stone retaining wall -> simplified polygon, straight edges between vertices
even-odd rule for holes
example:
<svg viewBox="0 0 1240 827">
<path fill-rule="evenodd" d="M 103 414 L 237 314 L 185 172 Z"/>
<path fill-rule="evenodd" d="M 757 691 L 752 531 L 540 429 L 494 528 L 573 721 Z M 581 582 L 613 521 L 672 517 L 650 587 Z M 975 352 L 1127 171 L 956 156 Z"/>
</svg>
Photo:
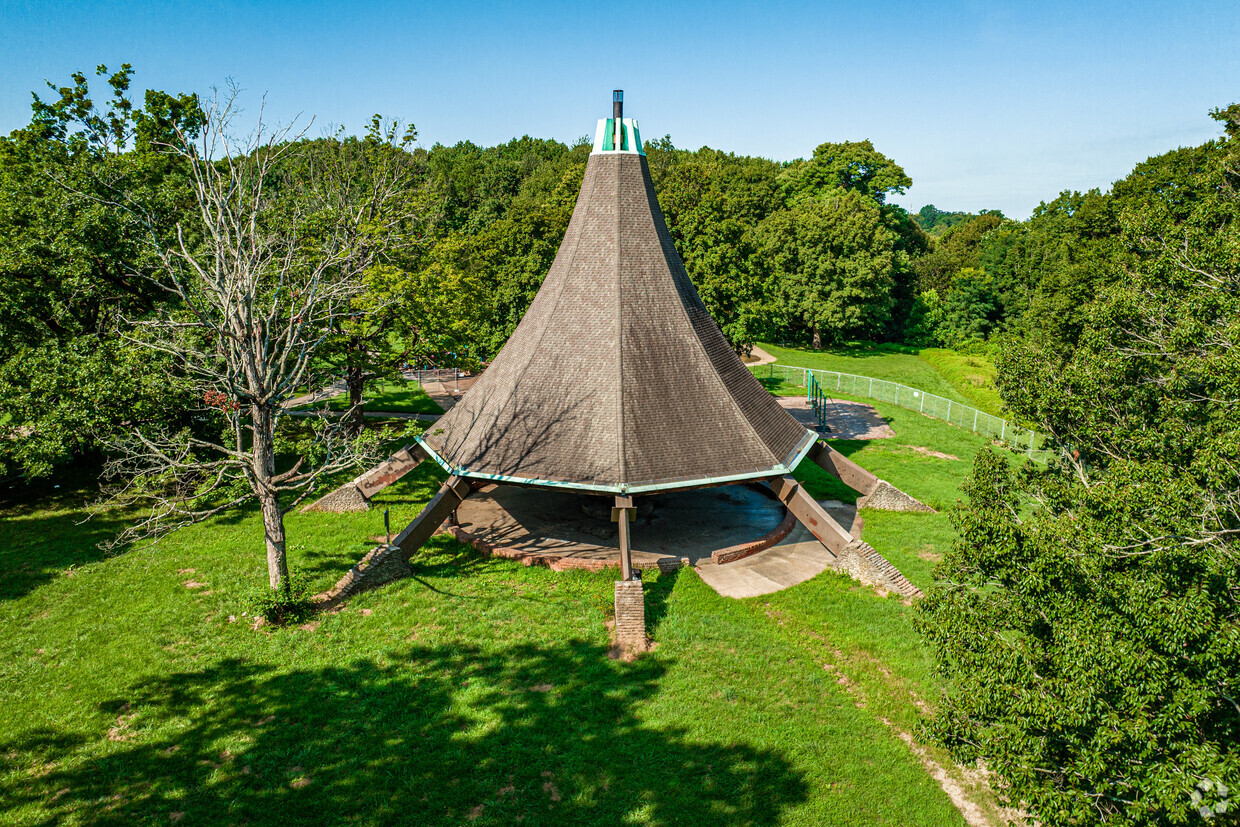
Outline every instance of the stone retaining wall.
<svg viewBox="0 0 1240 827">
<path fill-rule="evenodd" d="M 381 545 L 369 552 L 337 582 L 333 588 L 314 597 L 312 601 L 323 604 L 324 609 L 333 606 L 353 595 L 408 576 L 412 571 L 401 550 L 397 546 Z"/>
<path fill-rule="evenodd" d="M 924 504 L 882 479 L 878 479 L 869 492 L 857 500 L 857 507 L 891 511 L 927 513 L 936 513 L 934 509 Z"/>
<path fill-rule="evenodd" d="M 321 498 L 305 506 L 301 511 L 306 512 L 317 511 L 335 513 L 357 512 L 369 510 L 370 506 L 369 502 L 355 484 L 351 481 L 333 490 Z"/>
<path fill-rule="evenodd" d="M 910 599 L 923 596 L 922 591 L 904 577 L 902 573 L 870 545 L 857 539 L 843 550 L 836 560 L 835 567 L 865 585 L 882 590 L 894 591 L 904 597 Z"/>
</svg>

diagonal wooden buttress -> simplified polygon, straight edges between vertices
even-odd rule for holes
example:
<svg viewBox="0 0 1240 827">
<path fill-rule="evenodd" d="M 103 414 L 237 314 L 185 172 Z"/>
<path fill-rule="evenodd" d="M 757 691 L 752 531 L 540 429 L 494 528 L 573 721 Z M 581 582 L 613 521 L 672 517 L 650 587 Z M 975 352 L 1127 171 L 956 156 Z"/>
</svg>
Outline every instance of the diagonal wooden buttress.
<svg viewBox="0 0 1240 827">
<path fill-rule="evenodd" d="M 452 475 L 444 482 L 440 489 L 417 516 L 390 544 L 400 549 L 403 557 L 407 560 L 431 537 L 472 491 L 468 479 Z"/>
<path fill-rule="evenodd" d="M 406 446 L 378 465 L 352 480 L 343 484 L 315 502 L 305 507 L 304 511 L 325 511 L 330 512 L 363 511 L 369 509 L 369 501 L 380 491 L 397 481 L 420 465 L 429 456 L 419 443 Z"/>
<path fill-rule="evenodd" d="M 791 475 L 771 479 L 768 484 L 774 493 L 796 518 L 837 558 L 854 540 L 850 533 L 840 526 L 804 488 Z"/>
<path fill-rule="evenodd" d="M 857 501 L 857 506 L 892 511 L 934 513 L 934 509 L 863 468 L 823 442 L 818 440 L 810 449 L 807 458 L 857 492 L 862 495 Z"/>
<path fill-rule="evenodd" d="M 870 494 L 878 482 L 877 476 L 870 472 L 821 441 L 816 441 L 806 457 L 826 471 L 839 479 L 850 488 L 862 495 Z"/>
<path fill-rule="evenodd" d="M 866 543 L 853 538 L 849 532 L 833 519 L 796 479 L 789 475 L 768 480 L 768 484 L 777 497 L 789 510 L 856 580 L 892 590 L 909 599 L 922 596 L 921 590 L 909 581 L 879 553 Z M 857 505 L 873 492 L 887 490 L 925 510 L 930 510 L 821 442 L 817 442 L 808 455 L 812 461 L 864 496 Z"/>
</svg>

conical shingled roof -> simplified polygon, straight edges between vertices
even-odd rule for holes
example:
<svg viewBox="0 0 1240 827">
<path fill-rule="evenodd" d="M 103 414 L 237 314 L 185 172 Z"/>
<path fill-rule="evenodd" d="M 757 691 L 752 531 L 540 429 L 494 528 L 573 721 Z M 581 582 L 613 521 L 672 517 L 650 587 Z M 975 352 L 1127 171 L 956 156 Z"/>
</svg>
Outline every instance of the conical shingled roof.
<svg viewBox="0 0 1240 827">
<path fill-rule="evenodd" d="M 764 478 L 790 473 L 812 445 L 816 436 L 794 420 L 761 385 L 733 351 L 698 296 L 673 245 L 656 198 L 635 122 L 624 118 L 621 141 L 610 141 L 614 120 L 601 121 L 571 221 L 554 262 L 522 321 L 487 370 L 452 409 L 418 439 L 437 462 L 456 475 L 522 484 L 630 494 Z"/>
</svg>

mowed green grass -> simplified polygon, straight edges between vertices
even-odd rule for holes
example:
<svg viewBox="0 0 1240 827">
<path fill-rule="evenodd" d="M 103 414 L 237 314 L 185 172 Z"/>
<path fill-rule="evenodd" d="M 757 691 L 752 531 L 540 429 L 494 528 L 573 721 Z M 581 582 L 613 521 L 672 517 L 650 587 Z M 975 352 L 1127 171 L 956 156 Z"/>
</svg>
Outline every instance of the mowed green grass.
<svg viewBox="0 0 1240 827">
<path fill-rule="evenodd" d="M 364 409 L 368 412 L 387 412 L 433 414 L 442 414 L 444 410 L 416 383 L 401 384 L 387 381 L 380 381 L 368 386 L 364 395 Z M 327 400 L 327 405 L 331 410 L 344 411 L 350 408 L 350 400 L 346 393 Z"/>
<path fill-rule="evenodd" d="M 156 546 L 104 559 L 92 545 L 121 526 L 125 515 L 106 514 L 80 525 L 82 491 L 67 487 L 0 507 L 0 694 L 7 713 L 0 731 L 0 822 L 16 824 L 335 824 L 763 824 L 778 825 L 964 824 L 956 809 L 905 742 L 941 691 L 911 621 L 913 608 L 830 572 L 780 593 L 739 601 L 718 596 L 690 570 L 647 579 L 648 626 L 658 647 L 632 664 L 607 656 L 613 573 L 551 572 L 485 557 L 443 536 L 415 558 L 413 577 L 356 597 L 341 611 L 289 628 L 254 628 L 247 596 L 265 578 L 260 519 L 250 512 L 177 532 Z M 867 467 L 936 508 L 949 507 L 981 439 L 938 421 L 879 403 L 897 439 L 834 444 Z M 410 521 L 443 478 L 429 463 L 381 494 L 374 510 L 351 515 L 289 514 L 290 562 L 318 590 L 328 587 L 382 535 L 384 507 L 396 528 Z M 935 560 L 953 541 L 949 516 L 865 512 L 865 538 L 924 589 Z M 816 468 L 798 472 L 819 496 L 849 496 Z M 955 461 L 927 456 L 917 446 L 955 455 Z M 946 765 L 937 749 L 918 746 Z"/>
<path fill-rule="evenodd" d="M 818 351 L 761 344 L 762 348 L 773 355 L 779 364 L 848 373 L 896 382 L 974 407 L 996 416 L 1004 416 L 1000 399 L 994 385 L 995 369 L 989 357 L 982 355 L 968 355 L 941 348 L 926 348 L 920 349 L 888 344 L 852 344 Z"/>
</svg>

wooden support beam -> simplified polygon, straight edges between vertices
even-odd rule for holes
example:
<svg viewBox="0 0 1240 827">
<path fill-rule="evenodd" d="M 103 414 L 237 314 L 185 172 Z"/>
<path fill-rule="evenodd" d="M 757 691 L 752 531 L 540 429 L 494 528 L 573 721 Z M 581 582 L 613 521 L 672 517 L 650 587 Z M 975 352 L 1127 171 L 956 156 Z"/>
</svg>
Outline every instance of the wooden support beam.
<svg viewBox="0 0 1240 827">
<path fill-rule="evenodd" d="M 622 581 L 632 581 L 632 570 L 629 531 L 629 524 L 635 510 L 633 504 L 632 497 L 616 495 L 615 504 L 612 510 L 613 520 L 618 522 Z"/>
<path fill-rule="evenodd" d="M 403 448 L 387 460 L 354 480 L 354 484 L 366 498 L 370 499 L 382 489 L 395 482 L 414 469 L 429 456 L 418 442 Z"/>
<path fill-rule="evenodd" d="M 392 545 L 399 547 L 406 560 L 423 545 L 471 492 L 468 480 L 455 476 L 450 476 L 441 488 L 413 521 L 392 541 Z"/>
<path fill-rule="evenodd" d="M 822 441 L 817 441 L 810 450 L 808 458 L 826 471 L 839 479 L 847 486 L 863 495 L 870 493 L 878 482 L 877 477 Z"/>
<path fill-rule="evenodd" d="M 343 512 L 368 510 L 371 498 L 381 490 L 410 472 L 430 455 L 417 443 L 403 448 L 387 460 L 350 481 L 345 483 L 304 508 L 305 511 Z"/>
<path fill-rule="evenodd" d="M 838 557 L 854 540 L 850 533 L 837 523 L 807 491 L 791 475 L 770 480 L 768 484 L 777 497 L 802 524 L 830 551 Z"/>
</svg>

